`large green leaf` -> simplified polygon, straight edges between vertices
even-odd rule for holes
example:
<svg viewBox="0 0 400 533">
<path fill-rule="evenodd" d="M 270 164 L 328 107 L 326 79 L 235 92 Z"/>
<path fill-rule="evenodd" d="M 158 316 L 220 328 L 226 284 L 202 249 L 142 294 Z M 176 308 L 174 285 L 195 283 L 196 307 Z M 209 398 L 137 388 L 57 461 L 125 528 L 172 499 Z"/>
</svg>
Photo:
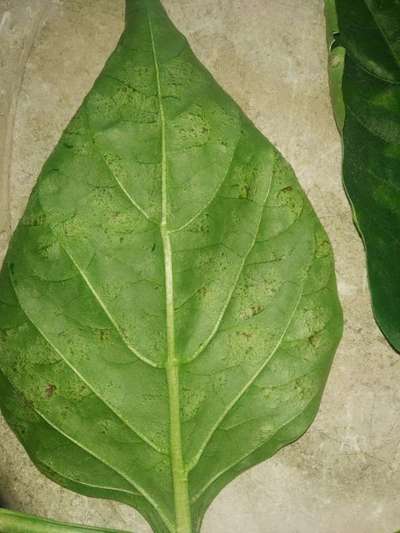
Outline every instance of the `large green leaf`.
<svg viewBox="0 0 400 533">
<path fill-rule="evenodd" d="M 330 64 L 331 94 L 339 128 L 343 128 L 344 161 L 343 166 L 344 184 L 353 209 L 354 219 L 363 239 L 367 255 L 368 273 L 374 313 L 379 325 L 393 347 L 400 351 L 400 3 L 396 0 L 335 0 L 327 0 L 327 26 L 331 52 Z M 336 10 L 336 29 L 332 23 L 332 10 Z"/>
<path fill-rule="evenodd" d="M 280 447 L 298 438 L 308 427 L 316 413 L 342 326 L 330 243 L 288 164 L 197 61 L 184 38 L 174 27 L 157 0 L 127 0 L 127 27 L 116 49 L 44 167 L 11 244 L 0 278 L 1 405 L 5 416 L 38 467 L 51 478 L 78 493 L 117 500 L 135 506 L 158 532 L 198 532 L 206 507 L 224 485 L 247 468 L 273 455 Z"/>
</svg>

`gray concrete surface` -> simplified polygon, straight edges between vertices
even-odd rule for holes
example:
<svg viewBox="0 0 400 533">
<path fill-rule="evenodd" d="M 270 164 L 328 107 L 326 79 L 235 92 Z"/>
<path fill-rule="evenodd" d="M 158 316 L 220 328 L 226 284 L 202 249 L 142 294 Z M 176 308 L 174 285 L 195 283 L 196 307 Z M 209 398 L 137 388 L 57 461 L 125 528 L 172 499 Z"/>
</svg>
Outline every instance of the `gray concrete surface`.
<svg viewBox="0 0 400 533">
<path fill-rule="evenodd" d="M 373 320 L 370 308 L 362 246 L 351 220 L 350 210 L 340 183 L 341 146 L 331 113 L 327 84 L 323 8 L 321 0 L 165 0 L 164 4 L 177 25 L 188 37 L 197 55 L 258 126 L 279 148 L 291 163 L 327 229 L 334 247 L 340 293 L 346 320 L 345 334 L 335 361 L 319 415 L 309 432 L 295 444 L 286 448 L 269 461 L 245 473 L 222 492 L 207 513 L 203 533 L 392 533 L 400 527 L 400 358 L 389 348 Z M 5 208 L 9 202 L 12 225 L 18 220 L 39 170 L 63 129 L 83 98 L 115 44 L 122 28 L 123 0 L 0 0 L 0 133 L 2 146 L 9 130 L 12 136 L 11 150 L 2 150 L 3 185 L 10 168 L 10 202 L 1 191 L 0 209 L 5 220 Z M 0 495 L 8 507 L 55 518 L 112 527 L 130 528 L 138 533 L 150 532 L 143 520 L 133 511 L 124 506 L 85 498 L 59 488 L 36 471 L 4 423 L 0 421 Z M 10 89 L 14 96 L 21 82 L 21 89 L 10 117 Z M 45 22 L 35 37 L 35 24 Z"/>
</svg>

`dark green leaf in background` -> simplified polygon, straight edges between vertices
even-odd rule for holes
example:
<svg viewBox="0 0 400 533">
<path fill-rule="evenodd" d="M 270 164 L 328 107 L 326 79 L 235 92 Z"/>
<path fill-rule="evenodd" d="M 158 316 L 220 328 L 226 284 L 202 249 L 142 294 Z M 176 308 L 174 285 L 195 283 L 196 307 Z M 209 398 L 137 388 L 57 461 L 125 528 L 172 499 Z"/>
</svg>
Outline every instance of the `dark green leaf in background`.
<svg viewBox="0 0 400 533">
<path fill-rule="evenodd" d="M 342 327 L 331 249 L 328 239 L 288 164 L 197 61 L 184 38 L 174 27 L 157 0 L 127 0 L 127 28 L 104 69 L 44 167 L 13 239 L 0 277 L 0 400 L 4 415 L 41 471 L 67 488 L 91 496 L 109 498 L 134 506 L 147 518 L 156 532 L 197 533 L 207 506 L 224 485 L 247 468 L 273 455 L 278 449 L 298 438 L 308 428 L 316 413 Z"/>
<path fill-rule="evenodd" d="M 343 165 L 343 178 L 345 187 L 353 209 L 354 220 L 363 239 L 367 256 L 368 274 L 374 312 L 378 324 L 393 347 L 400 351 L 400 3 L 396 0 L 335 0 L 326 0 L 328 40 L 330 48 L 330 65 L 331 95 L 339 129 L 343 129 L 344 160 Z"/>
</svg>

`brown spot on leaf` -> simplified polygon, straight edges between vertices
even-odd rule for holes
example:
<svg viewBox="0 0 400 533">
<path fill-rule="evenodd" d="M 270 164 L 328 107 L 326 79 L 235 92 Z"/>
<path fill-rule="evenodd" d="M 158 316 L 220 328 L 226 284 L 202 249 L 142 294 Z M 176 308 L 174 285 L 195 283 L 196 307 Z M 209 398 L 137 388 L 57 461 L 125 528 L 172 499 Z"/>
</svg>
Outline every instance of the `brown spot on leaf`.
<svg viewBox="0 0 400 533">
<path fill-rule="evenodd" d="M 56 390 L 58 388 L 53 384 L 48 384 L 48 385 L 45 392 L 47 398 L 51 398 Z"/>
</svg>

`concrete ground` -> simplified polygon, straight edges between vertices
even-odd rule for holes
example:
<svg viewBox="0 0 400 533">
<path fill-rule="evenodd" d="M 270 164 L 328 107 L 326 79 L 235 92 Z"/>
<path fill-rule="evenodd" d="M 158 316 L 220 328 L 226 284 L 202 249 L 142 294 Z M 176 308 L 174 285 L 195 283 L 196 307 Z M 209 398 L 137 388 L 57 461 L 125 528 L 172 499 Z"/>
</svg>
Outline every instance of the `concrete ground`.
<svg viewBox="0 0 400 533">
<path fill-rule="evenodd" d="M 306 435 L 265 463 L 245 473 L 221 493 L 207 513 L 203 533 L 392 533 L 400 527 L 400 357 L 391 350 L 372 319 L 362 245 L 351 220 L 350 209 L 340 183 L 341 145 L 331 112 L 327 85 L 323 6 L 320 0 L 163 0 L 164 4 L 176 24 L 188 37 L 197 55 L 269 139 L 276 144 L 293 166 L 330 236 L 334 247 L 340 294 L 346 318 L 345 334 L 336 358 L 318 417 Z M 0 0 L 0 184 L 0 236 L 3 252 L 6 245 L 9 220 L 13 226 L 20 216 L 40 168 L 116 43 L 123 24 L 123 0 Z M 4 422 L 0 422 L 0 494 L 4 504 L 11 508 L 55 518 L 103 526 L 131 529 L 138 533 L 149 532 L 149 528 L 134 511 L 121 505 L 81 497 L 58 487 L 37 472 Z M 6 187 L 8 171 L 10 180 L 9 195 Z"/>
</svg>

